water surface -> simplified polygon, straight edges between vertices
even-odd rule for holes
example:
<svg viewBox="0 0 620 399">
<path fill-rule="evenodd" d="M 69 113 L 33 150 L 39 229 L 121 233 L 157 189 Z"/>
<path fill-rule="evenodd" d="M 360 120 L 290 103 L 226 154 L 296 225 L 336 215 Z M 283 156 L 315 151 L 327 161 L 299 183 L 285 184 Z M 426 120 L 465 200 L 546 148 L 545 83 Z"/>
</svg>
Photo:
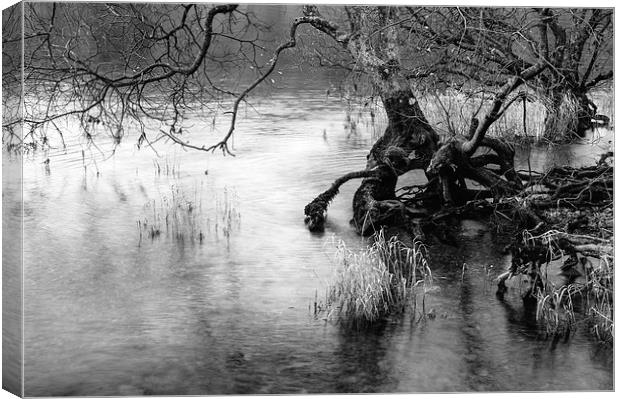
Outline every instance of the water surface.
<svg viewBox="0 0 620 399">
<path fill-rule="evenodd" d="M 510 261 L 501 251 L 506 241 L 477 222 L 464 221 L 459 247 L 433 245 L 431 263 L 437 287 L 425 300 L 438 317 L 416 322 L 409 313 L 373 330 L 353 333 L 313 315 L 309 307 L 317 294 L 321 298 L 334 272 L 332 238 L 344 240 L 351 249 L 364 245 L 349 225 L 351 202 L 356 183 L 347 183 L 331 205 L 325 234 L 311 235 L 303 225 L 303 206 L 341 174 L 364 167 L 366 154 L 381 126 L 380 118 L 374 126 L 368 111 L 353 110 L 356 130 L 346 126 L 345 104 L 308 84 L 294 90 L 282 90 L 258 103 L 239 123 L 234 140 L 234 157 L 225 157 L 156 144 L 157 154 L 148 149 L 137 150 L 128 137 L 108 160 L 96 149 L 77 142 L 70 143 L 66 151 L 60 149 L 29 157 L 24 165 L 25 392 L 27 396 L 176 394 L 400 392 L 550 390 L 608 390 L 613 388 L 612 351 L 597 346 L 581 328 L 569 341 L 556 343 L 541 339 L 534 323 L 523 311 L 516 290 L 503 302 L 496 299 L 493 279 Z M 149 220 L 175 213 L 161 198 L 172 202 L 173 194 L 184 207 L 191 201 L 194 213 L 184 213 L 196 226 L 181 240 L 164 231 L 153 240 L 137 223 Z M 536 168 L 567 162 L 591 163 L 608 143 L 603 139 L 560 149 L 535 148 L 530 162 Z M 214 133 L 210 120 L 196 116 L 191 140 L 215 142 L 227 127 L 218 122 Z M 4 203 L 18 197 L 18 181 L 5 181 Z M 98 145 L 107 157 L 111 146 L 102 140 Z M 198 232 L 204 235 L 202 242 L 187 237 Z M 422 182 L 414 173 L 407 180 Z M 9 218 L 19 218 L 18 211 L 9 213 Z M 50 158 L 49 170 L 41 161 Z M 231 214 L 231 224 L 221 218 Z M 526 168 L 522 153 L 518 162 Z M 11 234 L 4 232 L 10 246 Z"/>
</svg>

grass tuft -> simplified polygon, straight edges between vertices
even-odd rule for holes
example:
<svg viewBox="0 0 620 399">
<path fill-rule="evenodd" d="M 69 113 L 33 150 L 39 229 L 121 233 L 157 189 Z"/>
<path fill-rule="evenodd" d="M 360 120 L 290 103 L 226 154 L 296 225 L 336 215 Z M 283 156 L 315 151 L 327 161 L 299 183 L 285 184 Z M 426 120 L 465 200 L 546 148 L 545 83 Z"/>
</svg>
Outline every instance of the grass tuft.
<svg viewBox="0 0 620 399">
<path fill-rule="evenodd" d="M 559 109 L 555 109 L 551 101 L 530 90 L 525 92 L 528 99 L 525 103 L 521 100 L 516 101 L 490 128 L 488 134 L 494 136 L 517 142 L 547 142 L 564 141 L 568 134 L 576 130 L 574 115 L 576 115 L 577 105 L 570 97 L 565 97 Z M 418 97 L 426 116 L 437 131 L 443 134 L 465 133 L 469 130 L 472 115 L 480 117 L 489 111 L 491 104 L 489 95 L 482 93 L 473 93 L 467 94 L 461 91 L 447 90 L 443 93 L 431 95 L 422 95 Z M 610 128 L 614 127 L 614 118 L 613 93 L 608 90 L 601 89 L 587 93 L 598 107 L 598 113 L 610 117 Z M 547 115 L 551 118 L 547 125 L 548 129 L 545 133 Z"/>
<path fill-rule="evenodd" d="M 537 307 L 536 316 L 540 329 L 549 337 L 558 337 L 567 336 L 579 326 L 585 324 L 593 335 L 600 343 L 613 344 L 614 328 L 613 312 L 614 308 L 614 283 L 613 254 L 602 252 L 597 253 L 591 252 L 587 257 L 581 254 L 579 260 L 583 265 L 583 269 L 580 273 L 585 281 L 573 282 L 558 287 L 551 284 L 544 284 L 544 287 L 537 292 Z M 549 231 L 543 235 L 543 239 L 548 247 L 550 258 L 554 258 L 557 245 L 552 245 L 554 240 L 557 240 L 557 232 Z"/>
<path fill-rule="evenodd" d="M 203 209 L 202 186 L 200 190 L 196 187 L 191 194 L 187 194 L 177 185 L 172 184 L 168 193 L 161 194 L 159 201 L 154 199 L 146 203 L 143 208 L 144 214 L 137 222 L 139 234 L 139 246 L 144 237 L 154 240 L 163 236 L 173 239 L 179 243 L 193 243 L 197 242 L 202 244 L 210 235 L 219 241 L 221 235 L 225 237 L 228 249 L 232 233 L 240 228 L 241 220 L 241 215 L 238 209 L 239 202 L 235 192 L 225 188 L 222 195 L 215 195 L 215 208 Z"/>
<path fill-rule="evenodd" d="M 432 284 L 432 273 L 426 261 L 424 245 L 416 241 L 409 248 L 394 237 L 386 240 L 382 231 L 375 235 L 372 244 L 357 253 L 348 249 L 343 241 L 338 242 L 335 259 L 338 266 L 334 282 L 328 287 L 326 298 L 327 318 L 336 320 L 347 327 L 360 328 L 372 325 L 392 314 L 401 313 L 411 306 L 415 312 L 417 304 L 415 289 L 422 289 L 424 304 L 424 295 Z"/>
<path fill-rule="evenodd" d="M 610 344 L 613 343 L 614 332 L 613 307 L 614 296 L 613 285 L 614 281 L 613 260 L 605 256 L 600 262 L 588 269 L 587 278 L 588 295 L 586 303 L 587 311 L 587 320 L 591 333 L 601 342 Z"/>
<path fill-rule="evenodd" d="M 574 291 L 574 286 L 564 286 L 559 289 L 553 289 L 546 293 L 539 291 L 537 294 L 537 304 L 536 319 L 541 323 L 541 327 L 545 329 L 546 336 L 550 337 L 561 336 L 567 336 L 574 329 L 575 323 L 575 315 L 571 291 Z"/>
</svg>

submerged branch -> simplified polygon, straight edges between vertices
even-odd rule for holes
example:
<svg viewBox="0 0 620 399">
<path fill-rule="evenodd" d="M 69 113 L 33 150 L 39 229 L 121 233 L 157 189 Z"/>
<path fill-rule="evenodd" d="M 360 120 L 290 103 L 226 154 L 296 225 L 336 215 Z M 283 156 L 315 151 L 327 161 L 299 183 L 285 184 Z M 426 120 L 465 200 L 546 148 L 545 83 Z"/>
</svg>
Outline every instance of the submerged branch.
<svg viewBox="0 0 620 399">
<path fill-rule="evenodd" d="M 363 171 L 352 172 L 340 177 L 341 178 L 336 179 L 329 189 L 319 195 L 305 207 L 304 211 L 305 215 L 305 223 L 307 224 L 310 231 L 323 231 L 325 222 L 327 209 L 330 203 L 338 193 L 340 186 L 350 180 L 360 178 L 365 178 L 373 176 L 375 172 L 371 170 L 361 170 Z"/>
</svg>

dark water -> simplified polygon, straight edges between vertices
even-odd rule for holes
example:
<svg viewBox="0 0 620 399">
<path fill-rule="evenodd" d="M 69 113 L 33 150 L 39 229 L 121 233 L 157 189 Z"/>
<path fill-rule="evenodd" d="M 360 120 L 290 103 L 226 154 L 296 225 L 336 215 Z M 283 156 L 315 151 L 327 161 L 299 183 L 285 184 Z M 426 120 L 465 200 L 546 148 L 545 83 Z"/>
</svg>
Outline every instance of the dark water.
<svg viewBox="0 0 620 399">
<path fill-rule="evenodd" d="M 333 277 L 331 238 L 342 239 L 353 249 L 363 244 L 348 225 L 355 183 L 346 184 L 330 208 L 326 234 L 313 236 L 303 226 L 303 206 L 342 173 L 363 168 L 374 130 L 368 112 L 352 114 L 358 123 L 356 133 L 345 127 L 344 105 L 321 90 L 302 89 L 265 100 L 238 125 L 234 143 L 236 157 L 213 156 L 158 144 L 158 156 L 147 148 L 138 152 L 128 138 L 108 161 L 92 147 L 83 162 L 80 143 L 72 143 L 66 152 L 54 151 L 28 159 L 24 166 L 25 393 L 29 396 L 94 395 L 356 392 L 400 392 L 550 390 L 608 390 L 613 388 L 612 350 L 599 348 L 581 329 L 568 342 L 553 343 L 539 338 L 534 322 L 524 314 L 516 290 L 503 302 L 496 300 L 493 279 L 510 261 L 500 250 L 505 242 L 476 222 L 463 222 L 459 248 L 433 246 L 431 262 L 436 286 L 426 299 L 426 309 L 433 309 L 438 317 L 417 323 L 405 314 L 372 331 L 352 333 L 311 314 L 309 305 Z M 578 157 L 588 163 L 596 158 L 602 140 L 596 145 L 571 146 L 561 150 L 536 149 L 530 162 L 537 167 Z M 184 230 L 183 241 L 164 232 L 152 241 L 145 230 L 141 238 L 137 220 L 152 222 L 154 209 L 162 227 L 165 214 L 185 216 L 196 228 Z M 195 131 L 213 143 L 226 126 L 195 118 Z M 16 198 L 16 180 L 5 181 L 4 203 Z M 158 173 L 153 161 L 176 168 L 174 174 Z M 193 212 L 175 211 L 174 206 L 193 203 Z M 203 232 L 203 242 L 188 237 Z M 42 162 L 48 155 L 51 161 L 49 171 Z M 3 232 L 9 246 L 11 234 Z M 110 146 L 99 144 L 105 153 Z"/>
</svg>

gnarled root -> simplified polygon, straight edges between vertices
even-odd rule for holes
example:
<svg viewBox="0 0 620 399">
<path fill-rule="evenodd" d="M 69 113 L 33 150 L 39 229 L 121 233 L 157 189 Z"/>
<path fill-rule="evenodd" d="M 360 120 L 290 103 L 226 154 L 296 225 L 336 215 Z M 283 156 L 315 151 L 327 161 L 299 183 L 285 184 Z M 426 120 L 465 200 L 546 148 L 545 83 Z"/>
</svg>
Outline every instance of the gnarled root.
<svg viewBox="0 0 620 399">
<path fill-rule="evenodd" d="M 368 177 L 373 175 L 373 171 L 363 170 L 362 171 L 352 172 L 345 175 L 335 180 L 331 187 L 327 190 L 319 195 L 304 208 L 305 217 L 304 221 L 310 231 L 315 232 L 319 232 L 323 231 L 327 215 L 327 209 L 330 203 L 339 192 L 339 187 L 348 181 L 352 179 Z"/>
</svg>

